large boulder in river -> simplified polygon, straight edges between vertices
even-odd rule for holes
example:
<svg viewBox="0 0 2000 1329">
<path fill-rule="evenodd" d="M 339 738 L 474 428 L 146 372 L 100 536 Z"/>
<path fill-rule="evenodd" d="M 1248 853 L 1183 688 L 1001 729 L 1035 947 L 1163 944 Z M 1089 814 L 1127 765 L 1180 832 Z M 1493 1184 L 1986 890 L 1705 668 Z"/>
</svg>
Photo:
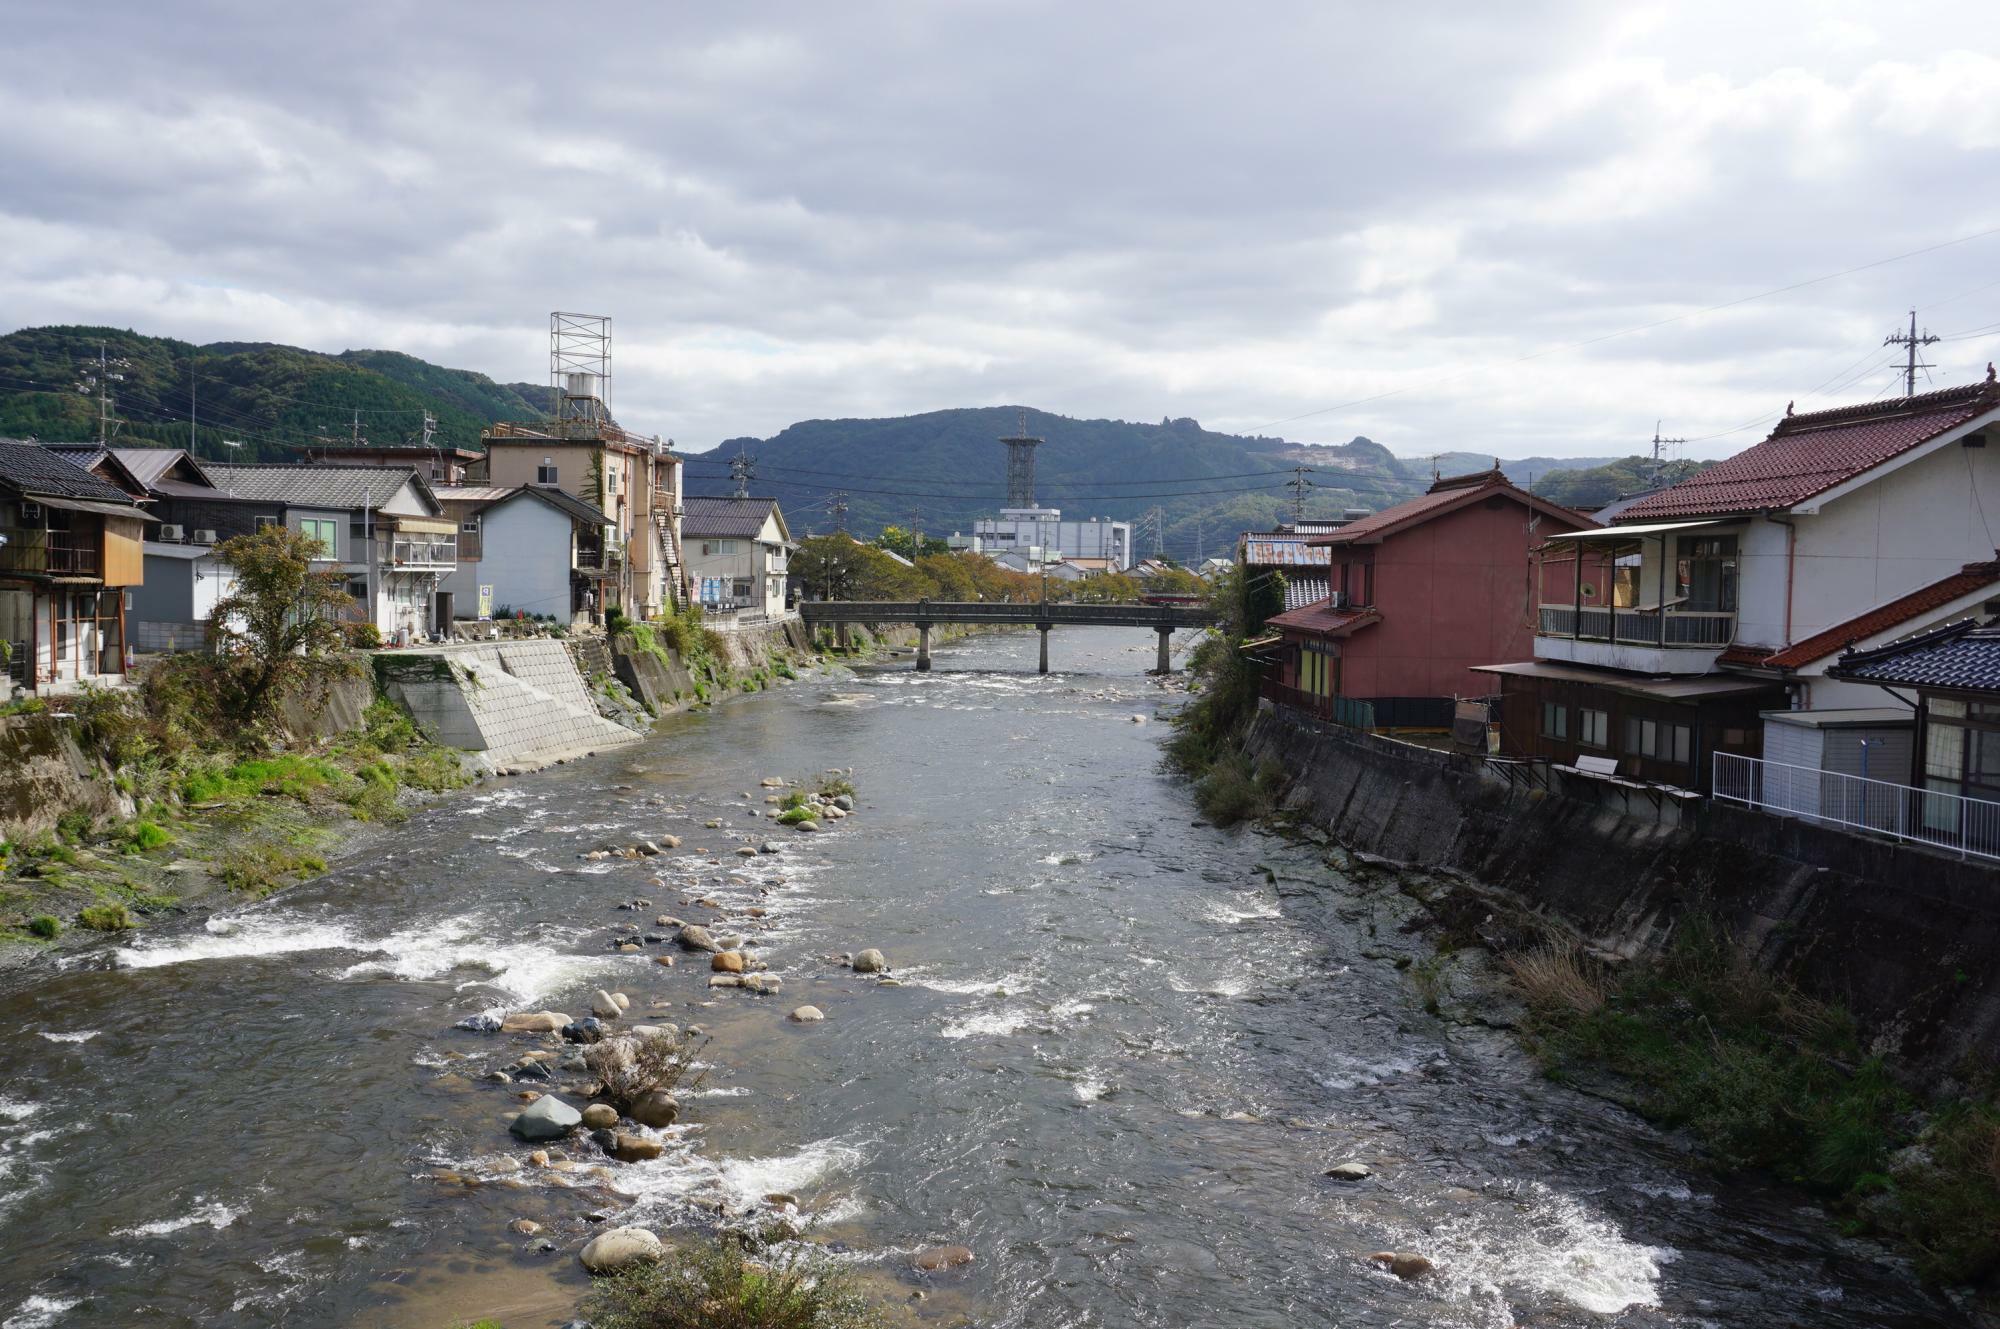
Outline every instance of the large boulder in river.
<svg viewBox="0 0 2000 1329">
<path fill-rule="evenodd" d="M 629 1109 L 629 1114 L 634 1122 L 657 1129 L 673 1125 L 678 1120 L 678 1105 L 676 1100 L 667 1092 L 655 1090 L 642 1095 L 633 1101 Z"/>
<path fill-rule="evenodd" d="M 688 924 L 679 929 L 676 939 L 679 945 L 688 950 L 716 953 L 723 949 L 714 939 L 707 929 L 698 925 Z"/>
<path fill-rule="evenodd" d="M 1404 1252 L 1380 1251 L 1371 1254 L 1366 1258 L 1399 1278 L 1407 1281 L 1421 1276 L 1433 1269 L 1433 1263 L 1427 1258 L 1417 1254 Z"/>
<path fill-rule="evenodd" d="M 575 1108 L 553 1094 L 545 1094 L 516 1116 L 510 1126 L 511 1133 L 523 1140 L 533 1142 L 564 1137 L 582 1123 L 582 1114 Z"/>
<path fill-rule="evenodd" d="M 725 951 L 711 955 L 711 968 L 713 972 L 742 974 L 745 968 L 744 958 L 740 952 L 732 951 Z"/>
<path fill-rule="evenodd" d="M 561 1028 L 562 1037 L 567 1041 L 582 1044 L 592 1044 L 602 1041 L 607 1034 L 600 1020 L 594 1017 L 586 1017 L 582 1020 L 570 1022 Z"/>
<path fill-rule="evenodd" d="M 657 1236 L 649 1230 L 632 1227 L 621 1227 L 607 1230 L 591 1240 L 580 1252 L 580 1261 L 592 1274 L 611 1274 L 641 1263 L 656 1263 L 664 1257 L 665 1249 Z"/>
<path fill-rule="evenodd" d="M 648 1137 L 626 1132 L 613 1132 L 611 1146 L 605 1151 L 619 1161 L 630 1163 L 649 1161 L 659 1158 L 665 1150 L 662 1142 Z"/>
<path fill-rule="evenodd" d="M 582 1109 L 581 1120 L 584 1126 L 593 1130 L 614 1128 L 618 1124 L 619 1116 L 616 1108 L 604 1103 L 593 1103 Z"/>
<path fill-rule="evenodd" d="M 501 1031 L 511 1033 L 530 1033 L 553 1032 L 560 1030 L 572 1022 L 565 1013 L 550 1011 L 534 1012 L 518 1012 L 507 1015 L 501 1025 Z"/>
<path fill-rule="evenodd" d="M 619 1018 L 623 1010 L 612 994 L 601 989 L 594 992 L 591 999 L 592 1014 L 602 1019 L 614 1019 Z"/>
<path fill-rule="evenodd" d="M 913 1262 L 916 1268 L 926 1272 L 937 1272 L 973 1262 L 975 1258 L 973 1251 L 968 1247 L 961 1245 L 947 1245 L 923 1249 L 915 1255 Z"/>
<path fill-rule="evenodd" d="M 820 1009 L 812 1005 L 802 1005 L 793 1010 L 788 1017 L 792 1022 L 807 1023 L 823 1021 L 826 1017 Z"/>
<path fill-rule="evenodd" d="M 882 951 L 870 948 L 862 951 L 855 955 L 851 963 L 854 971 L 862 973 L 882 973 L 887 971 L 888 965 Z"/>
</svg>

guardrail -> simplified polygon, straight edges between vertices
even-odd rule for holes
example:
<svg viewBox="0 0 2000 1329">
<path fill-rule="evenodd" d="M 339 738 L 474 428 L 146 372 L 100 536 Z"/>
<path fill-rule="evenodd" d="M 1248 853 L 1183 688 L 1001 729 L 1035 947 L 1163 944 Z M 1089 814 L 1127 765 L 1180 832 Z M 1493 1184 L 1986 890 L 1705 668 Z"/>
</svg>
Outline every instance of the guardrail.
<svg viewBox="0 0 2000 1329">
<path fill-rule="evenodd" d="M 2000 803 L 1841 773 L 1727 753 L 1715 753 L 1712 796 L 1718 801 L 1734 803 L 1764 812 L 1925 845 L 1965 857 L 2000 860 Z"/>
<path fill-rule="evenodd" d="M 1670 610 L 1663 615 L 1656 610 L 1622 609 L 1602 606 L 1540 605 L 1538 635 L 1585 640 L 1611 641 L 1630 645 L 1725 647 L 1733 640 L 1735 613 Z"/>
<path fill-rule="evenodd" d="M 902 602 L 802 601 L 797 608 L 806 623 L 989 623 L 1113 626 L 1137 626 L 1157 628 L 1206 626 L 1217 621 L 1218 614 L 1208 606 L 1119 605 L 1025 602 L 960 602 L 928 601 Z"/>
</svg>

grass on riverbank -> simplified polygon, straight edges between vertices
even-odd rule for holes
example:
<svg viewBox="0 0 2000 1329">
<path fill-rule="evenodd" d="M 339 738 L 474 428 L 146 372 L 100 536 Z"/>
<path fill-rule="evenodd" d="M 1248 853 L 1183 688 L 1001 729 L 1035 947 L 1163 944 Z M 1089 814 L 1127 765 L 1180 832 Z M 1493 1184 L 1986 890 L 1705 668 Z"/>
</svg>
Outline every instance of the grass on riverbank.
<svg viewBox="0 0 2000 1329">
<path fill-rule="evenodd" d="M 754 1261 L 739 1242 L 719 1236 L 684 1244 L 659 1264 L 634 1266 L 596 1285 L 579 1310 L 595 1329 L 868 1329 L 879 1322 L 875 1313 L 856 1289 L 852 1275 L 828 1257 L 795 1246 Z"/>
<path fill-rule="evenodd" d="M 1866 1051 L 1852 1016 L 1739 961 L 1719 928 L 1693 920 L 1658 960 L 1621 965 L 1615 972 L 1561 944 L 1547 944 L 1506 959 L 1530 1007 L 1529 1043 L 1553 1079 L 1597 1081 L 1608 1071 L 1632 1105 L 1653 1120 L 1689 1130 L 1723 1170 L 1766 1170 L 1831 1200 L 1855 1232 L 1875 1231 L 1903 1243 L 1927 1280 L 1974 1284 L 2000 1270 L 2000 1081 L 1979 1077 L 1927 1109 L 1893 1079 L 1882 1059 Z"/>
</svg>

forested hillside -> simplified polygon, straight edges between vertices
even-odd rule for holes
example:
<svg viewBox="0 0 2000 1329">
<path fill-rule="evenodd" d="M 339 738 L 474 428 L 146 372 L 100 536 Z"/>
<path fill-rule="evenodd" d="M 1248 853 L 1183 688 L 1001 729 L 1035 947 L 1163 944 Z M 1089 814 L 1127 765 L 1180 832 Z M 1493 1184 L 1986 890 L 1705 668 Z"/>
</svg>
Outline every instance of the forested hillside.
<svg viewBox="0 0 2000 1329">
<path fill-rule="evenodd" d="M 1231 552 L 1238 532 L 1267 526 L 1293 512 L 1292 465 L 1312 466 L 1303 509 L 1308 516 L 1332 516 L 1349 507 L 1378 508 L 1422 490 L 1387 450 L 1367 439 L 1309 450 L 1310 462 L 1291 460 L 1302 447 L 1281 439 L 1216 433 L 1187 418 L 1153 424 L 1072 418 L 1029 409 L 1026 430 L 1046 441 L 1037 451 L 1036 500 L 1071 517 L 1141 520 L 1156 506 L 1162 515 L 1159 549 L 1173 559 Z M 1020 407 L 950 409 L 903 418 L 802 421 L 767 439 L 736 439 L 690 459 L 689 491 L 714 494 L 729 491 L 728 459 L 740 452 L 755 459 L 754 491 L 779 498 L 796 533 L 831 530 L 833 495 L 846 493 L 848 529 L 870 535 L 885 525 L 920 526 L 928 533 L 969 532 L 976 517 L 993 514 L 1006 500 L 1005 457 L 999 438 L 1021 429 Z M 1139 553 L 1151 554 L 1157 546 L 1150 528 L 1138 541 Z"/>
<path fill-rule="evenodd" d="M 117 329 L 72 326 L 25 329 L 0 337 L 0 435 L 58 441 L 98 437 L 100 350 L 112 406 L 115 440 L 130 445 L 189 445 L 191 413 L 196 420 L 195 449 L 201 456 L 278 460 L 297 455 L 289 448 L 322 432 L 346 438 L 355 428 L 373 442 L 418 442 L 426 409 L 436 415 L 438 443 L 476 447 L 481 429 L 498 419 L 532 419 L 544 413 L 545 388 L 499 384 L 482 374 L 439 367 L 400 352 L 363 350 L 333 355 L 266 343 L 216 343 L 204 346 Z"/>
<path fill-rule="evenodd" d="M 1699 472 L 1711 463 L 1688 461 L 1655 462 L 1650 456 L 1635 455 L 1600 465 L 1575 469 L 1553 470 L 1538 478 L 1535 484 L 1535 492 L 1552 501 L 1587 512 L 1608 504 L 1619 498 L 1677 482 Z"/>
</svg>

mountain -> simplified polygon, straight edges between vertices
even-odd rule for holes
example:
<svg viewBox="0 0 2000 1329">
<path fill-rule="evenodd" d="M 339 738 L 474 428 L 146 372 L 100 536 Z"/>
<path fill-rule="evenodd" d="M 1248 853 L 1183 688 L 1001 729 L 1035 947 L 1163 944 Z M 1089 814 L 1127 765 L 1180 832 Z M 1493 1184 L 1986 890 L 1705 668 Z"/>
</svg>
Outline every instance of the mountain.
<svg viewBox="0 0 2000 1329">
<path fill-rule="evenodd" d="M 345 438 L 356 426 L 373 443 L 420 441 L 425 411 L 434 414 L 439 444 L 476 447 L 481 430 L 495 421 L 533 419 L 544 415 L 548 389 L 524 384 L 500 384 L 476 372 L 444 368 L 396 351 L 352 350 L 333 355 L 270 343 L 222 342 L 202 346 L 110 328 L 63 326 L 25 329 L 0 337 L 0 435 L 59 441 L 97 438 L 100 347 L 117 425 L 114 438 L 125 445 L 189 445 L 191 408 L 199 426 L 195 449 L 201 456 L 246 460 L 288 460 L 297 455 L 290 447 L 322 432 Z"/>
<path fill-rule="evenodd" d="M 1561 458 L 1542 456 L 1532 456 L 1518 459 L 1498 459 L 1500 468 L 1509 481 L 1523 488 L 1533 486 L 1537 493 L 1541 492 L 1541 477 L 1559 471 L 1581 471 L 1610 465 L 1620 460 L 1613 456 Z M 1454 451 L 1435 456 L 1398 458 L 1398 462 L 1412 479 L 1428 484 L 1434 472 L 1440 475 L 1468 474 L 1493 468 L 1496 459 L 1489 453 Z"/>
<path fill-rule="evenodd" d="M 1537 478 L 1535 488 L 1537 493 L 1551 501 L 1586 512 L 1602 507 L 1621 497 L 1678 482 L 1698 473 L 1711 463 L 1688 461 L 1655 462 L 1650 456 L 1635 455 L 1598 465 L 1551 471 Z"/>
<path fill-rule="evenodd" d="M 1168 419 L 1156 424 L 1066 417 L 1028 408 L 1024 427 L 1045 442 L 1037 449 L 1035 497 L 1042 505 L 1062 508 L 1065 519 L 1098 517 L 1138 521 L 1157 506 L 1161 512 L 1159 548 L 1176 559 L 1230 552 L 1242 530 L 1266 527 L 1292 512 L 1292 466 L 1312 467 L 1304 508 L 1306 516 L 1335 516 L 1348 507 L 1377 508 L 1422 491 L 1385 448 L 1363 437 L 1341 445 L 1302 445 L 1275 438 L 1233 435 L 1206 430 L 1193 419 Z M 847 528 L 868 535 L 886 525 L 919 526 L 928 533 L 969 532 L 978 517 L 992 515 L 1007 499 L 1005 452 L 998 440 L 1023 429 L 1023 407 L 999 406 L 943 410 L 908 417 L 803 421 L 765 439 L 741 438 L 689 458 L 688 492 L 711 495 L 730 492 L 728 459 L 740 452 L 755 459 L 754 491 L 779 498 L 795 533 L 832 530 L 831 499 L 838 490 L 848 495 Z M 1157 545 L 1150 527 L 1135 539 L 1139 554 L 1151 554 Z"/>
</svg>

